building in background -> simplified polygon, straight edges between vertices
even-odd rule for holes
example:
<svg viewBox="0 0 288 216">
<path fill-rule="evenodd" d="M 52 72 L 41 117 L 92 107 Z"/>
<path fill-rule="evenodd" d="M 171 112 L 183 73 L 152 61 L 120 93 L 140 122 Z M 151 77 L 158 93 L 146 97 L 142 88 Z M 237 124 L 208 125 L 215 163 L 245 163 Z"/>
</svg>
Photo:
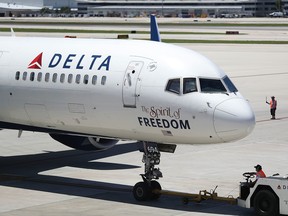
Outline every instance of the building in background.
<svg viewBox="0 0 288 216">
<path fill-rule="evenodd" d="M 132 17 L 147 16 L 152 13 L 166 17 L 235 17 L 252 16 L 263 17 L 273 12 L 278 11 L 284 12 L 288 11 L 288 0 L 177 0 L 96 0 L 16 0 L 0 0 L 0 15 L 5 16 L 13 14 L 18 16 L 23 14 L 44 15 L 60 15 L 72 13 L 75 16 L 103 16 Z"/>
<path fill-rule="evenodd" d="M 174 16 L 172 17 L 201 17 L 212 16 L 214 17 L 253 16 L 263 17 L 274 11 L 284 10 L 288 10 L 288 0 L 177 0 L 151 0 L 147 1 L 139 0 L 76 0 L 78 3 L 78 10 L 80 13 L 99 16 L 118 16 L 131 17 L 145 16 L 152 13 L 166 17 Z M 277 1 L 278 3 L 278 9 L 277 6 Z"/>
<path fill-rule="evenodd" d="M 36 16 L 40 15 L 43 10 L 43 8 L 49 9 L 51 13 L 56 11 L 60 11 L 62 7 L 63 8 L 68 8 L 76 10 L 77 8 L 77 2 L 74 0 L 22 0 L 0 0 L 0 16 L 25 16 L 29 15 L 32 16 Z"/>
<path fill-rule="evenodd" d="M 11 16 L 15 14 L 15 13 L 19 14 L 20 13 L 25 13 L 28 11 L 39 11 L 43 6 L 42 1 L 32 0 L 26 0 L 25 3 L 25 5 L 23 1 L 15 0 L 16 1 L 10 0 L 1 1 L 3 0 L 0 1 L 0 15 L 1 17 L 6 16 Z"/>
</svg>

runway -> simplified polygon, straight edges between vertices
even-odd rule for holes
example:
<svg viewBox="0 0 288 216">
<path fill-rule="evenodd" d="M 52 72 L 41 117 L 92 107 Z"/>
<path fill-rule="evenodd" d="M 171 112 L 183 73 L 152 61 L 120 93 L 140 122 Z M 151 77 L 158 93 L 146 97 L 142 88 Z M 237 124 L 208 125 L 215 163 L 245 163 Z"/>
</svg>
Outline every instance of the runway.
<svg viewBox="0 0 288 216">
<path fill-rule="evenodd" d="M 149 215 L 166 216 L 174 215 L 178 216 L 231 215 L 242 215 L 253 216 L 253 210 L 247 209 L 224 203 L 209 201 L 184 205 L 180 197 L 163 196 L 156 202 L 135 202 L 131 191 L 134 184 L 142 179 L 139 174 L 143 172 L 142 155 L 137 149 L 136 141 L 123 141 L 111 149 L 101 152 L 83 152 L 70 149 L 55 141 L 45 134 L 24 132 L 21 138 L 17 138 L 18 131 L 2 130 L 0 134 L 0 216 L 63 215 L 75 216 L 116 215 L 122 216 Z M 177 44 L 192 49 L 208 57 L 223 69 L 231 78 L 240 92 L 250 101 L 256 116 L 256 126 L 251 135 L 242 140 L 232 143 L 205 145 L 178 145 L 175 154 L 162 153 L 160 168 L 163 173 L 164 177 L 159 181 L 163 189 L 195 193 L 202 189 L 210 190 L 218 186 L 217 191 L 220 196 L 230 196 L 237 197 L 239 193 L 239 182 L 244 180 L 242 173 L 249 171 L 254 171 L 255 164 L 261 164 L 264 170 L 268 176 L 277 173 L 288 176 L 288 136 L 287 132 L 288 126 L 288 70 L 287 55 L 288 45 L 249 45 L 233 44 L 229 45 L 217 44 Z M 265 102 L 266 96 L 268 100 L 273 94 L 278 101 L 277 120 L 270 120 L 269 107 Z M 272 31 L 268 30 L 266 34 L 270 35 Z"/>
</svg>

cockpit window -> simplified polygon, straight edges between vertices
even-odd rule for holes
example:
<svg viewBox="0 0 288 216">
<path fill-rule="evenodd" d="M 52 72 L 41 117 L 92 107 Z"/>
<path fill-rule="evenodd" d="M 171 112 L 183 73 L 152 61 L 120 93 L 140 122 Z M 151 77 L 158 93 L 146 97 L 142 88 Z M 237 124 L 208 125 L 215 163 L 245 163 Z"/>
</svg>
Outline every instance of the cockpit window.
<svg viewBox="0 0 288 216">
<path fill-rule="evenodd" d="M 183 87 L 183 94 L 187 94 L 188 93 L 197 91 L 196 78 L 184 78 Z"/>
<path fill-rule="evenodd" d="M 166 91 L 168 91 L 178 94 L 180 93 L 180 79 L 172 79 L 170 80 L 169 80 L 167 85 L 166 87 Z"/>
<path fill-rule="evenodd" d="M 229 78 L 228 76 L 225 76 L 223 80 L 225 84 L 230 92 L 238 92 L 237 88 L 235 86 Z"/>
<path fill-rule="evenodd" d="M 200 78 L 201 92 L 209 93 L 213 93 L 226 92 L 226 89 L 221 81 L 222 80 L 212 79 L 208 79 Z"/>
</svg>

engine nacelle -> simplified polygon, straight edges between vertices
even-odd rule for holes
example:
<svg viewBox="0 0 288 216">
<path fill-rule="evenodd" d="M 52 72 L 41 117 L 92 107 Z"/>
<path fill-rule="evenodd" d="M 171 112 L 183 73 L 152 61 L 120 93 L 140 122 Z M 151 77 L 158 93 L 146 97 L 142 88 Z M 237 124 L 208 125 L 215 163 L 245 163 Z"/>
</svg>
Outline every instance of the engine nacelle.
<svg viewBox="0 0 288 216">
<path fill-rule="evenodd" d="M 98 150 L 105 150 L 114 146 L 118 141 L 118 140 L 102 138 L 94 137 L 84 137 L 71 135 L 55 134 L 51 134 L 53 133 L 49 134 L 53 139 L 69 147 L 73 148 L 77 150 L 83 150 L 87 151 Z"/>
</svg>

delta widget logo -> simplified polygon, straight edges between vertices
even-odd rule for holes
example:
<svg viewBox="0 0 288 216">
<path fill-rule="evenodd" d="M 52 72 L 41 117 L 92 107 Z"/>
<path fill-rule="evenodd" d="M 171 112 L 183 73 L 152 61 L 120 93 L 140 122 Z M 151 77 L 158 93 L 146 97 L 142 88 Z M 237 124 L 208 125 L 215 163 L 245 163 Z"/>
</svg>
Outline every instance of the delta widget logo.
<svg viewBox="0 0 288 216">
<path fill-rule="evenodd" d="M 43 53 L 42 51 L 39 55 L 34 58 L 28 66 L 28 69 L 41 69 L 42 67 L 42 57 Z"/>
<path fill-rule="evenodd" d="M 60 67 L 63 69 L 74 69 L 83 70 L 81 69 L 90 70 L 94 70 L 94 69 L 99 71 L 102 70 L 109 71 L 110 65 L 111 55 L 107 55 L 91 54 L 93 55 L 80 54 L 72 53 L 74 54 L 69 54 L 53 53 L 55 54 L 50 57 L 46 55 L 45 54 L 45 58 L 49 62 L 47 66 L 49 68 L 55 68 Z M 28 66 L 28 69 L 42 69 L 42 60 L 43 52 L 42 52 L 36 56 L 30 63 Z"/>
</svg>

